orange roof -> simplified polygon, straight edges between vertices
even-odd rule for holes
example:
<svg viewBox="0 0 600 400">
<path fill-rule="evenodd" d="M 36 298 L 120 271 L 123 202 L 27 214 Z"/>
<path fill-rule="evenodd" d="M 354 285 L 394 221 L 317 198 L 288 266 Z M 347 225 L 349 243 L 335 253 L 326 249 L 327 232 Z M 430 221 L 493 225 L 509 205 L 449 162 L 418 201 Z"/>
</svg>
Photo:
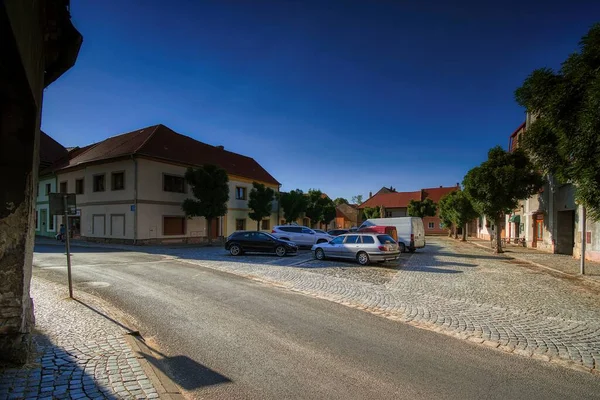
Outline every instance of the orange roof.
<svg viewBox="0 0 600 400">
<path fill-rule="evenodd" d="M 430 198 L 433 202 L 438 203 L 442 197 L 449 193 L 460 189 L 457 185 L 452 187 L 446 187 L 430 188 L 422 189 L 423 195 L 423 199 Z"/>
<path fill-rule="evenodd" d="M 408 207 L 410 200 L 421 200 L 421 191 L 414 192 L 399 192 L 383 193 L 379 193 L 375 195 L 360 205 L 358 208 L 361 209 L 368 207 L 382 206 L 386 208 L 395 208 Z"/>
</svg>

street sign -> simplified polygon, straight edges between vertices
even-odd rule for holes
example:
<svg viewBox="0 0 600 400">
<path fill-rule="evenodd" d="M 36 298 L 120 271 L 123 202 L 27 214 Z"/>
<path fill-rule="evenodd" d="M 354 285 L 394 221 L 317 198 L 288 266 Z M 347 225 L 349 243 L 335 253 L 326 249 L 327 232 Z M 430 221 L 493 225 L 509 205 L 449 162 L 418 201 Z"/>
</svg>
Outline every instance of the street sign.
<svg viewBox="0 0 600 400">
<path fill-rule="evenodd" d="M 49 193 L 49 209 L 50 215 L 77 215 L 76 202 L 76 195 L 72 193 Z M 64 202 L 66 197 L 66 203 Z"/>
</svg>

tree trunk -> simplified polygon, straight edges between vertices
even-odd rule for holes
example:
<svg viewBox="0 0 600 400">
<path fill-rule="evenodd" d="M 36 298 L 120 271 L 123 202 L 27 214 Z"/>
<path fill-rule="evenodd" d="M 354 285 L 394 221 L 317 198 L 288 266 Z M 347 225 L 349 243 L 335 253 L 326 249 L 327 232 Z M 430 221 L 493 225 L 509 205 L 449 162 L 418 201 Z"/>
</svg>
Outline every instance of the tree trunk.
<svg viewBox="0 0 600 400">
<path fill-rule="evenodd" d="M 502 248 L 500 235 L 501 229 L 500 230 L 501 217 L 497 217 L 495 221 L 496 230 L 495 235 L 496 241 L 494 251 L 494 253 L 499 254 L 504 253 L 503 249 Z"/>
<path fill-rule="evenodd" d="M 207 226 L 207 232 L 208 238 L 207 236 L 209 246 L 212 245 L 212 218 L 206 218 Z"/>
<path fill-rule="evenodd" d="M 260 222 L 262 221 L 257 221 L 257 231 L 260 231 Z"/>
<path fill-rule="evenodd" d="M 462 237 L 461 241 L 465 242 L 467 239 L 467 227 L 468 223 L 465 223 L 463 227 Z"/>
<path fill-rule="evenodd" d="M 454 239 L 458 239 L 458 231 L 456 226 L 453 226 L 454 238 Z"/>
</svg>

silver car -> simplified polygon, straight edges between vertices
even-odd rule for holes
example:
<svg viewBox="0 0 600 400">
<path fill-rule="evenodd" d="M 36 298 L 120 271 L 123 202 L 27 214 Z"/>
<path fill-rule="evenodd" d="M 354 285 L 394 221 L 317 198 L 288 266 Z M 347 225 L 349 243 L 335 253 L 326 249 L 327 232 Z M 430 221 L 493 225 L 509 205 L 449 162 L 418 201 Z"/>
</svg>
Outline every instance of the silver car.
<svg viewBox="0 0 600 400">
<path fill-rule="evenodd" d="M 334 238 L 326 233 L 324 234 L 319 233 L 312 229 L 303 226 L 291 225 L 285 225 L 281 226 L 275 226 L 270 234 L 280 239 L 294 242 L 300 246 L 311 246 L 320 243 L 325 243 Z"/>
<path fill-rule="evenodd" d="M 399 259 L 400 253 L 398 245 L 391 236 L 384 234 L 355 232 L 342 235 L 336 237 L 327 243 L 316 244 L 312 246 L 312 250 L 316 259 L 323 260 L 327 258 L 337 258 L 354 259 L 361 265 L 368 265 L 371 261 L 382 262 Z"/>
</svg>

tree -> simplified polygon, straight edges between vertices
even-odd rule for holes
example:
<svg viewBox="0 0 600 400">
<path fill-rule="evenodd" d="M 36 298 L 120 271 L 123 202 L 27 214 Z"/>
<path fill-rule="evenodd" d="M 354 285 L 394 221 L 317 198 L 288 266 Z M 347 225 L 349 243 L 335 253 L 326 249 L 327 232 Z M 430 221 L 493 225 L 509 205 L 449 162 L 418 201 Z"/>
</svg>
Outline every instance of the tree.
<svg viewBox="0 0 600 400">
<path fill-rule="evenodd" d="M 428 216 L 431 217 L 435 216 L 437 211 L 437 205 L 431 199 L 427 198 L 422 201 L 414 200 L 410 200 L 408 207 L 408 215 L 410 216 L 423 218 Z"/>
<path fill-rule="evenodd" d="M 281 193 L 280 198 L 280 202 L 283 212 L 286 223 L 290 223 L 296 221 L 300 216 L 306 210 L 308 199 L 304 194 L 302 190 L 297 189 L 286 193 Z"/>
<path fill-rule="evenodd" d="M 381 214 L 381 209 L 377 206 L 375 207 L 365 207 L 363 210 L 363 214 L 365 219 L 368 219 L 379 218 Z"/>
<path fill-rule="evenodd" d="M 353 204 L 357 204 L 359 205 L 363 203 L 363 197 L 360 193 L 359 195 L 353 196 L 352 199 Z"/>
<path fill-rule="evenodd" d="M 496 239 L 500 239 L 498 233 L 504 214 L 516 208 L 519 200 L 524 200 L 537 193 L 543 184 L 542 178 L 524 152 L 518 148 L 512 152 L 506 152 L 499 145 L 488 151 L 488 159 L 479 166 L 472 169 L 466 174 L 463 182 L 464 190 L 469 197 L 474 207 L 480 214 L 484 215 L 496 224 Z M 495 252 L 502 253 L 501 240 L 496 240 Z"/>
<path fill-rule="evenodd" d="M 456 192 L 451 192 L 441 198 L 439 202 L 439 217 L 443 225 L 448 231 L 448 237 L 452 237 L 453 227 L 455 231 L 452 213 L 452 209 L 450 205 L 452 193 Z"/>
<path fill-rule="evenodd" d="M 225 170 L 215 165 L 208 164 L 197 168 L 188 168 L 185 174 L 185 180 L 190 186 L 195 199 L 186 199 L 181 206 L 185 214 L 188 218 L 195 217 L 205 217 L 207 224 L 208 243 L 211 244 L 212 230 L 212 220 L 227 214 L 227 203 L 229 199 L 229 181 L 228 176 Z"/>
<path fill-rule="evenodd" d="M 249 217 L 253 220 L 257 222 L 257 231 L 260 231 L 260 222 L 266 217 L 271 215 L 273 207 L 273 200 L 275 196 L 275 191 L 271 188 L 265 186 L 264 184 L 253 182 L 253 188 L 249 194 L 248 207 L 252 210 L 249 214 Z"/>
<path fill-rule="evenodd" d="M 455 227 L 463 227 L 462 236 L 462 241 L 466 241 L 466 226 L 468 222 L 478 217 L 478 213 L 474 208 L 471 200 L 465 192 L 461 191 L 454 191 L 445 196 L 444 197 L 444 209 L 445 217 L 450 219 Z M 455 229 L 455 238 L 457 237 Z"/>
<path fill-rule="evenodd" d="M 308 198 L 307 205 L 305 211 L 305 215 L 311 220 L 311 224 L 314 224 L 321 220 L 323 216 L 323 209 L 325 204 L 324 199 L 323 193 L 319 190 L 313 189 L 308 190 Z M 330 200 L 329 197 L 325 199 Z"/>
<path fill-rule="evenodd" d="M 336 215 L 336 207 L 335 202 L 327 198 L 325 203 L 323 207 L 322 219 L 319 221 L 324 224 L 325 224 L 325 230 L 329 229 L 328 228 L 328 225 L 331 221 L 335 219 Z"/>
<path fill-rule="evenodd" d="M 348 200 L 344 198 L 340 197 L 339 197 L 334 200 L 335 207 L 336 206 L 338 206 L 342 204 L 349 204 Z"/>
<path fill-rule="evenodd" d="M 528 113 L 537 118 L 528 128 L 522 139 L 522 147 L 531 155 L 535 165 L 545 173 L 553 174 L 562 183 L 571 182 L 575 185 L 575 199 L 586 208 L 588 217 L 596 221 L 600 220 L 600 141 L 600 35 L 600 24 L 596 23 L 580 41 L 580 51 L 569 56 L 563 63 L 558 72 L 545 68 L 535 70 L 515 92 L 516 101 L 526 109 Z"/>
</svg>

